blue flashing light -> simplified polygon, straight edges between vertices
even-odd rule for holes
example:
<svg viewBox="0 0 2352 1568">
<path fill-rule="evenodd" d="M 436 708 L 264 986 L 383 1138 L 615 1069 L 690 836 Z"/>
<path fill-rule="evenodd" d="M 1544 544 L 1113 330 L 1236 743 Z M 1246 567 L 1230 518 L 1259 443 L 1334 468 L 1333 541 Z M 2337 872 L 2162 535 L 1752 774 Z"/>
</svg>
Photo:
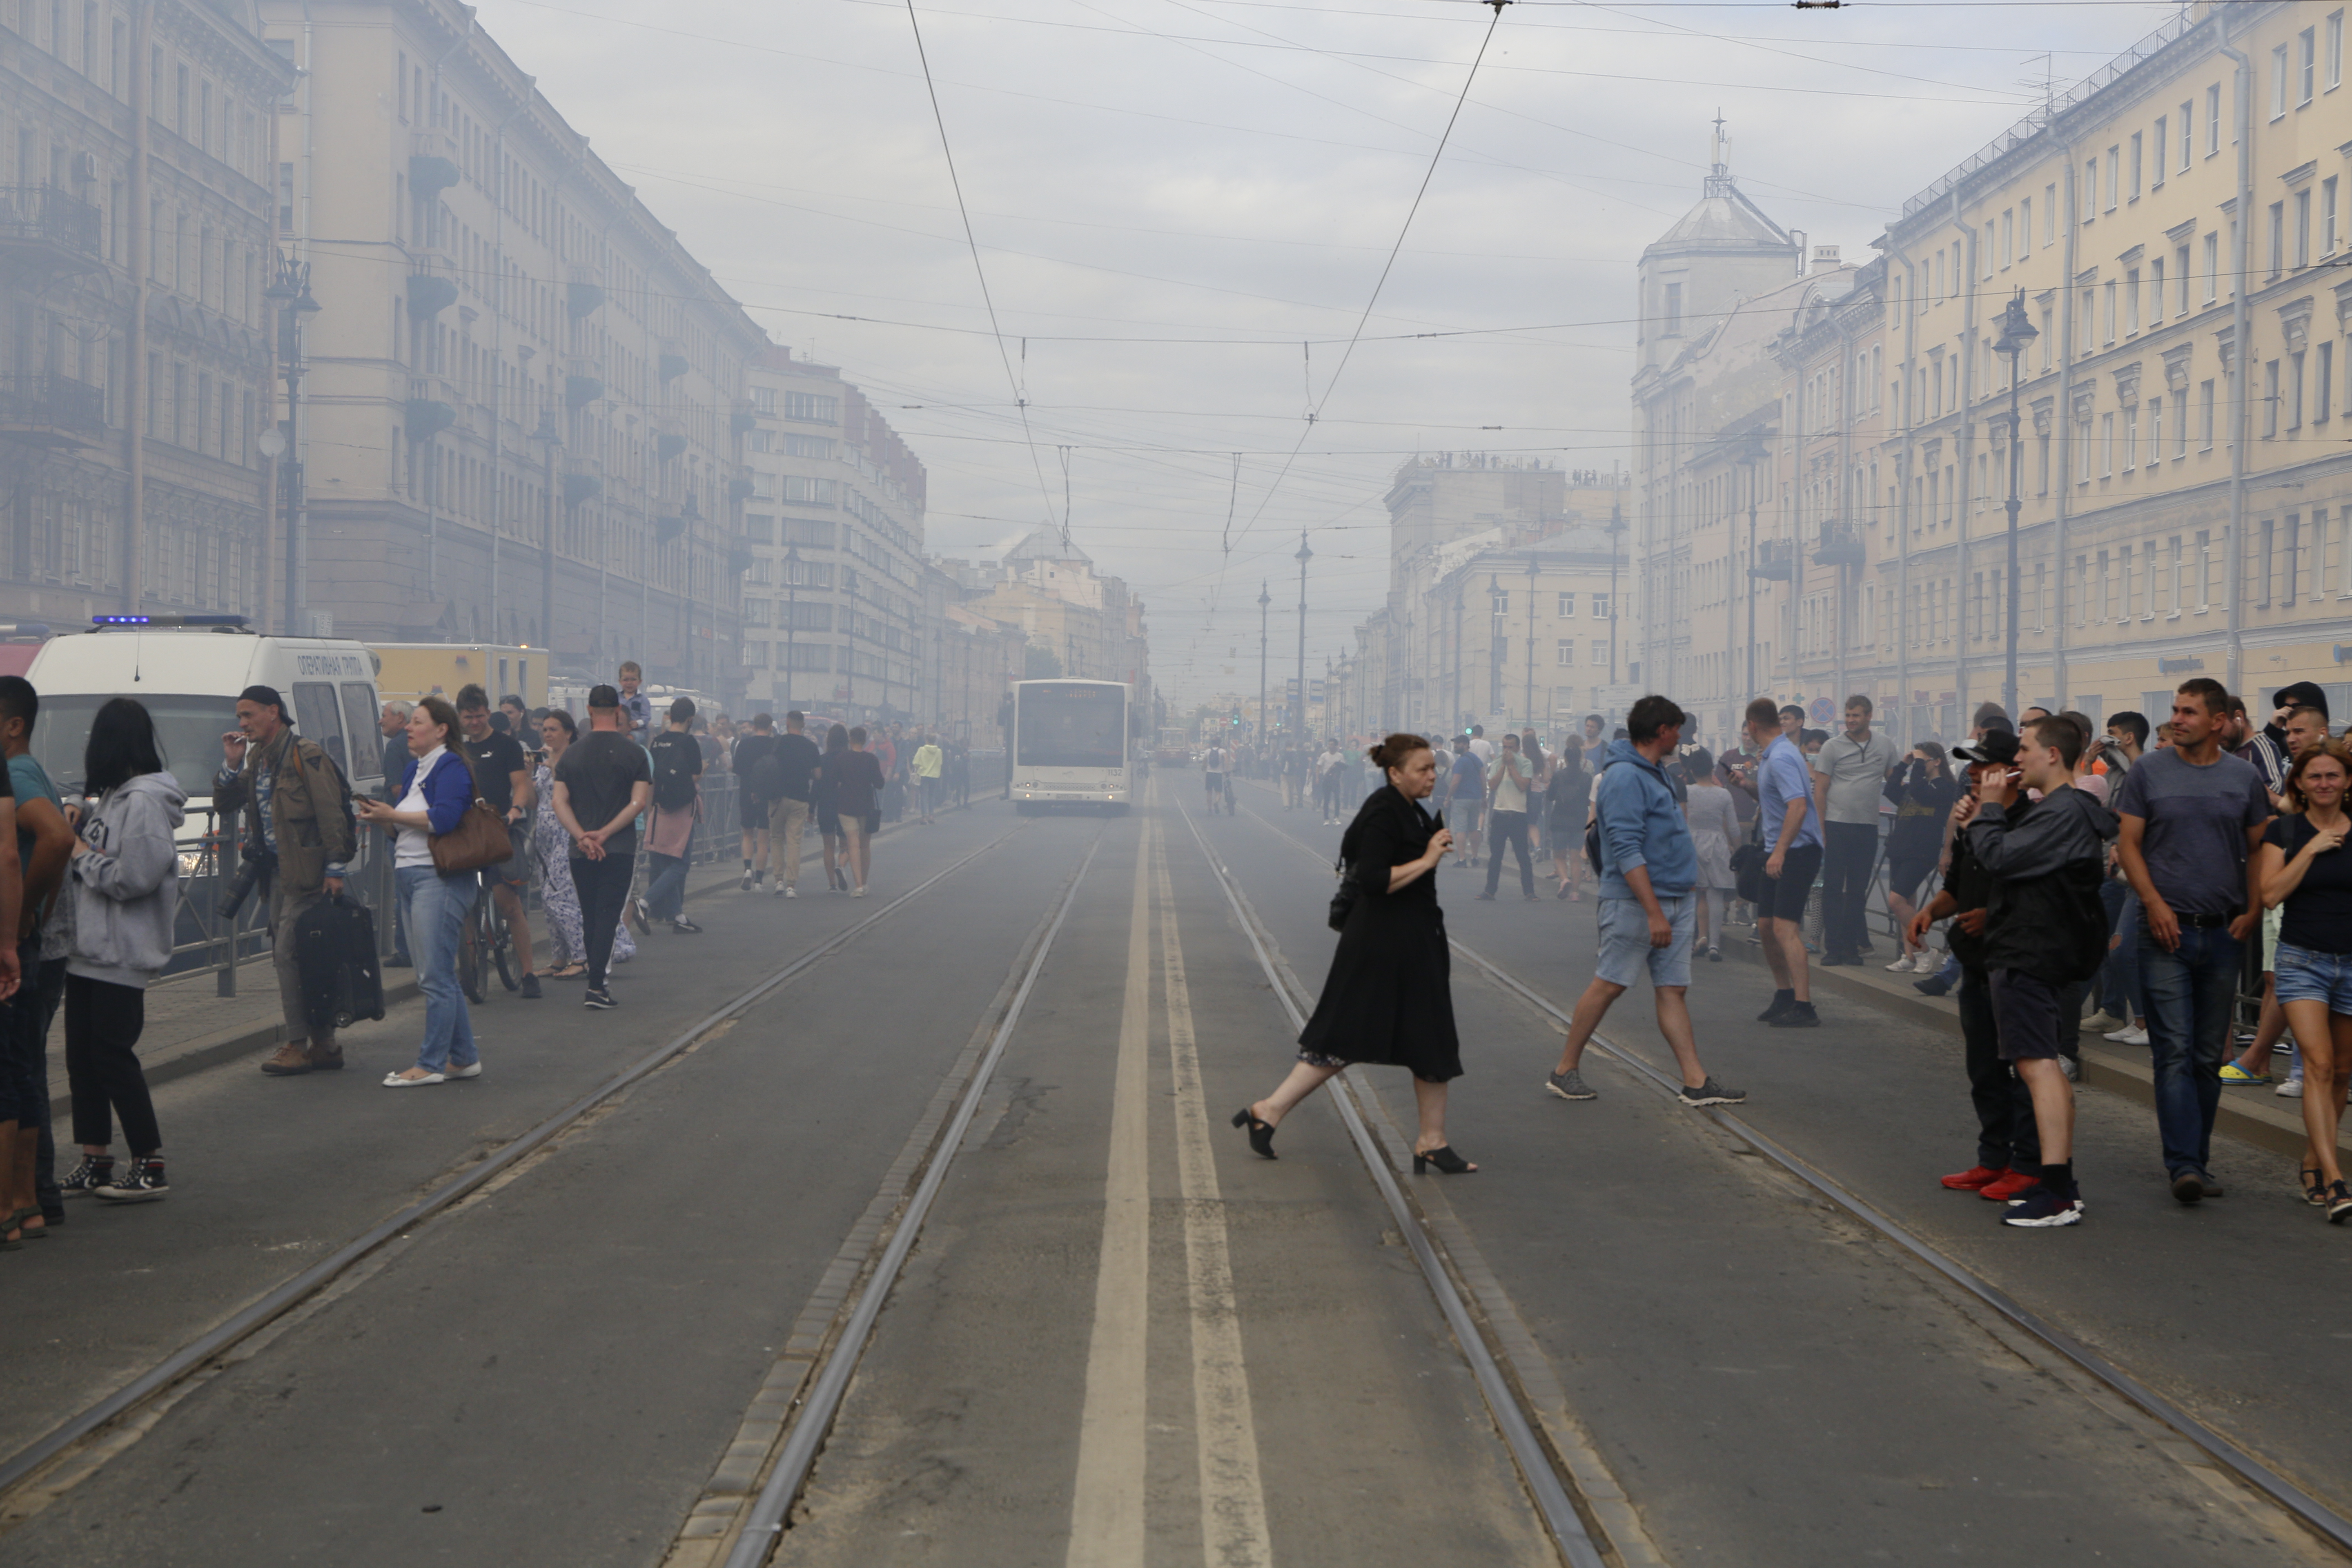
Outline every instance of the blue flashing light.
<svg viewBox="0 0 2352 1568">
<path fill-rule="evenodd" d="M 238 614 L 218 613 L 162 613 L 158 614 L 132 614 L 94 615 L 91 618 L 94 626 L 207 627 L 215 626 L 243 627 L 248 625 L 248 617 Z"/>
</svg>

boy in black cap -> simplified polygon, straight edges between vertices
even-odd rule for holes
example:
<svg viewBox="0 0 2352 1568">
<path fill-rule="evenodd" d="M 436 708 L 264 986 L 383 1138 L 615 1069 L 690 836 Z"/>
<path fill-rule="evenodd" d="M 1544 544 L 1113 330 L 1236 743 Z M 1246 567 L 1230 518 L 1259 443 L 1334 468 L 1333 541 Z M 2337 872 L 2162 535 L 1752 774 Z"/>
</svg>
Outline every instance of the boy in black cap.
<svg viewBox="0 0 2352 1568">
<path fill-rule="evenodd" d="M 1915 915 L 1909 932 L 1914 946 L 1923 945 L 1927 930 L 1938 921 L 1953 918 L 1947 942 L 1960 970 L 1958 1001 L 1964 1042 L 1964 1062 L 1979 1130 L 1976 1163 L 1969 1170 L 1941 1177 L 1943 1186 L 2005 1204 L 2041 1183 L 2041 1157 L 2030 1098 L 2023 1084 L 2001 1057 L 1985 956 L 1987 909 L 1992 891 L 1992 879 L 1971 849 L 1966 831 L 1981 808 L 1979 788 L 1987 775 L 2012 765 L 2019 751 L 2015 732 L 2000 728 L 1988 731 L 1977 743 L 1954 749 L 1952 758 L 1965 766 L 1968 790 L 1955 805 L 1949 868 L 1936 897 Z"/>
<path fill-rule="evenodd" d="M 1993 879 L 1983 957 L 1990 985 L 2000 1059 L 2012 1067 L 2030 1092 L 2042 1163 L 2040 1183 L 2008 1204 L 2002 1223 L 2021 1227 L 2056 1227 L 2078 1224 L 2084 1209 L 2072 1168 L 2073 1090 L 2059 1057 L 2068 988 L 2089 978 L 2103 962 L 2107 931 L 2099 895 L 2106 846 L 2119 831 L 2115 813 L 2071 783 L 2085 738 L 2073 721 L 2055 715 L 2031 721 L 2015 743 L 2016 766 L 1983 768 L 1977 784 L 1981 806 L 1965 832 L 1969 849 Z M 2042 796 L 2030 805 L 2021 797 L 2028 789 Z"/>
</svg>

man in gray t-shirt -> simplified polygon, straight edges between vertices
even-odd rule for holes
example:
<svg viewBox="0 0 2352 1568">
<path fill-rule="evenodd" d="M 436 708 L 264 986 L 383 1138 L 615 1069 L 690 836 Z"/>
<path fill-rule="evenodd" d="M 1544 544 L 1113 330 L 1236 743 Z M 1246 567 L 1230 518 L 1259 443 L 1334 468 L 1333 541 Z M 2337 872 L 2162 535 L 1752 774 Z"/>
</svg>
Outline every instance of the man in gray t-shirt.
<svg viewBox="0 0 2352 1568">
<path fill-rule="evenodd" d="M 1878 847 L 1878 816 L 1884 784 L 1898 756 L 1891 740 L 1872 731 L 1873 705 L 1868 696 L 1857 694 L 1846 700 L 1843 732 L 1828 740 L 1811 760 L 1817 808 L 1823 825 L 1825 848 L 1822 865 L 1823 967 L 1859 964 L 1865 936 L 1864 910 Z"/>
<path fill-rule="evenodd" d="M 2263 778 L 2253 766 L 2221 751 L 2221 737 L 2228 720 L 2228 695 L 2218 682 L 2200 677 L 2180 686 L 2171 713 L 2172 747 L 2146 753 L 2124 778 L 2113 805 L 2121 821 L 2116 857 L 2143 908 L 2137 955 L 2147 1004 L 2156 1103 L 2164 1158 L 2177 1201 L 2189 1205 L 2221 1193 L 2209 1173 L 2210 1145 L 2244 942 L 2259 922 L 2261 902 L 2252 869 L 2254 853 L 2273 813 Z"/>
</svg>

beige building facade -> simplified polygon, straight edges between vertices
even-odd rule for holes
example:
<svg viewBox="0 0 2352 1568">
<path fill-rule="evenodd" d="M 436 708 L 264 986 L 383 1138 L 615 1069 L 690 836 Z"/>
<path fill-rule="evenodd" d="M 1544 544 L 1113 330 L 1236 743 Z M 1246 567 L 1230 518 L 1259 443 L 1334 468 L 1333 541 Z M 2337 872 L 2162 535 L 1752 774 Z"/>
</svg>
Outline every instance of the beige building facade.
<svg viewBox="0 0 2352 1568">
<path fill-rule="evenodd" d="M 1873 696 L 1884 723 L 1904 739 L 1957 735 L 1976 703 L 2006 699 L 2011 625 L 2015 625 L 2017 705 L 2074 706 L 2096 719 L 2129 708 L 2159 717 L 2179 680 L 2206 674 L 2257 700 L 2293 679 L 2316 679 L 2350 710 L 2345 601 L 2352 596 L 2352 287 L 2337 281 L 2352 248 L 2352 100 L 2343 83 L 2343 10 L 2315 5 L 2197 5 L 1913 198 L 1860 268 L 1806 257 L 1806 272 L 1767 289 L 1731 279 L 1720 335 L 1636 374 L 1646 684 L 1694 695 L 1711 719 L 1750 693 L 1801 701 L 1824 723 L 1848 691 Z M 1743 626 L 1751 589 L 1766 636 L 1749 677 Z M 2003 345 L 2003 320 L 2013 300 L 2031 331 Z M 2007 507 L 2013 463 L 2021 498 L 2013 546 Z M 1750 500 L 1758 510 L 1757 550 L 1740 550 Z M 1760 360 L 1734 342 L 1743 317 Z M 2012 365 L 2020 443 L 2010 445 Z"/>
<path fill-rule="evenodd" d="M 560 667 L 600 674 L 634 657 L 654 681 L 738 696 L 751 678 L 739 658 L 745 437 L 754 428 L 745 374 L 766 338 L 457 0 L 263 0 L 267 34 L 303 74 L 278 119 L 276 198 L 286 246 L 318 306 L 302 331 L 305 365 L 289 460 L 301 466 L 293 525 L 299 604 L 320 629 L 394 640 L 480 639 L 551 647 Z"/>
<path fill-rule="evenodd" d="M 177 610 L 265 616 L 283 577 L 268 513 L 268 471 L 256 442 L 270 417 L 272 346 L 263 292 L 272 275 L 272 106 L 295 79 L 247 4 L 140 3 L 9 6 L 0 12 L 0 123 L 6 138 L 0 183 L 0 618 L 69 626 L 100 612 Z"/>
</svg>

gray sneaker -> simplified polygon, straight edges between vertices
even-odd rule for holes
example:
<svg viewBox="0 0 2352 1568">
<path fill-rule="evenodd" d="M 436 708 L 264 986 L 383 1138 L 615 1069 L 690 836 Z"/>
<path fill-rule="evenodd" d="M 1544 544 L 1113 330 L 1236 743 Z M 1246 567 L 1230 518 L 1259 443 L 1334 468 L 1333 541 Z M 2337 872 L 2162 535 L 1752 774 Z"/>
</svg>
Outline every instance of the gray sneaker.
<svg viewBox="0 0 2352 1568">
<path fill-rule="evenodd" d="M 1747 1096 L 1745 1091 L 1725 1089 L 1710 1074 L 1702 1086 L 1695 1089 L 1685 1086 L 1678 1090 L 1677 1099 L 1685 1105 L 1696 1108 L 1717 1105 L 1744 1103 Z"/>
<path fill-rule="evenodd" d="M 1547 1077 L 1547 1086 L 1550 1092 L 1564 1100 L 1574 1101 L 1597 1099 L 1597 1092 L 1589 1088 L 1580 1076 L 1580 1070 L 1572 1068 L 1565 1072 L 1553 1072 Z"/>
</svg>

